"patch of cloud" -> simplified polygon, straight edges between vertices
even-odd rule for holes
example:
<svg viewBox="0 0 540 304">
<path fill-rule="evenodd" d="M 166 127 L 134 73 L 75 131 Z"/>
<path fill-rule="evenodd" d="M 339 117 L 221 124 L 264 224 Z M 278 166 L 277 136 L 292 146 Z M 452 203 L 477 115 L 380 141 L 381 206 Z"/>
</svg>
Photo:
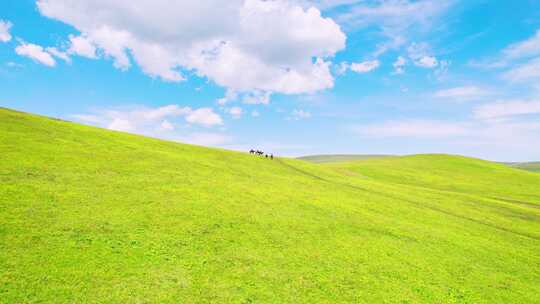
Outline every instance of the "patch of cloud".
<svg viewBox="0 0 540 304">
<path fill-rule="evenodd" d="M 9 42 L 12 38 L 11 33 L 10 35 L 10 30 L 13 25 L 12 23 L 8 21 L 0 20 L 0 42 L 5 42 L 3 43 Z"/>
<path fill-rule="evenodd" d="M 248 104 L 269 104 L 271 95 L 272 95 L 272 92 L 266 91 L 260 91 L 256 90 L 251 92 L 243 94 L 241 98 L 243 103 Z"/>
<path fill-rule="evenodd" d="M 428 120 L 404 120 L 402 121 L 389 121 L 361 126 L 356 126 L 352 128 L 355 133 L 367 137 L 405 137 L 428 138 L 432 138 L 452 136 L 466 135 L 467 129 L 465 125 L 451 122 Z"/>
<path fill-rule="evenodd" d="M 374 55 L 378 56 L 389 50 L 398 49 L 405 45 L 412 33 L 423 32 L 432 28 L 435 21 L 447 11 L 457 1 L 451 0 L 420 0 L 416 1 L 404 0 L 385 0 L 383 1 L 358 1 L 348 6 L 343 13 L 337 15 L 336 20 L 347 28 L 359 28 L 376 27 L 382 36 L 386 37 L 387 41 L 378 44 L 377 49 Z"/>
<path fill-rule="evenodd" d="M 537 58 L 523 64 L 517 66 L 505 72 L 502 76 L 503 78 L 513 82 L 524 82 L 540 80 L 540 57 Z"/>
<path fill-rule="evenodd" d="M 396 75 L 402 74 L 405 72 L 404 69 L 404 67 L 407 63 L 406 59 L 404 57 L 400 56 L 399 56 L 393 64 L 394 72 L 394 74 L 398 74 Z"/>
<path fill-rule="evenodd" d="M 469 65 L 473 67 L 489 69 L 498 69 L 511 67 L 514 68 L 516 64 L 523 64 L 523 60 L 529 59 L 535 57 L 540 58 L 540 29 L 538 29 L 533 36 L 525 40 L 511 44 L 502 50 L 500 54 L 494 58 L 488 58 L 480 60 L 473 60 L 469 62 Z M 534 61 L 528 62 L 533 64 Z"/>
<path fill-rule="evenodd" d="M 311 93 L 333 87 L 334 79 L 329 68 L 329 58 L 345 47 L 346 36 L 332 19 L 322 16 L 317 8 L 303 8 L 288 1 L 237 0 L 227 1 L 186 1 L 146 0 L 135 3 L 128 1 L 115 2 L 83 0 L 75 2 L 67 0 L 37 0 L 37 6 L 42 15 L 70 24 L 82 33 L 79 37 L 71 37 L 73 52 L 93 59 L 96 55 L 91 46 L 96 47 L 108 57 L 113 58 L 116 68 L 127 69 L 130 65 L 131 59 L 139 65 L 144 73 L 168 81 L 181 81 L 185 79 L 182 71 L 193 71 L 195 75 L 208 78 L 221 86 L 240 93 L 253 92 L 294 94 Z"/>
<path fill-rule="evenodd" d="M 67 63 L 71 63 L 72 61 L 68 54 L 65 52 L 59 50 L 58 48 L 54 47 L 48 47 L 44 50 L 53 56 L 62 60 L 66 62 Z"/>
<path fill-rule="evenodd" d="M 131 132 L 135 130 L 135 126 L 128 120 L 127 119 L 115 118 L 111 123 L 107 125 L 107 128 L 111 130 L 127 132 Z"/>
<path fill-rule="evenodd" d="M 218 105 L 223 106 L 228 103 L 237 99 L 238 99 L 238 94 L 234 90 L 228 89 L 226 92 L 224 97 L 218 99 L 217 101 Z"/>
<path fill-rule="evenodd" d="M 84 57 L 92 59 L 97 59 L 96 47 L 87 37 L 83 36 L 79 36 L 69 35 L 70 45 L 68 51 L 69 54 L 73 54 Z"/>
<path fill-rule="evenodd" d="M 367 73 L 376 69 L 380 66 L 380 62 L 377 60 L 371 60 L 373 61 L 354 62 L 350 63 L 346 62 L 341 62 L 336 68 L 336 72 L 339 76 L 344 74 L 349 70 L 350 70 L 357 73 Z"/>
<path fill-rule="evenodd" d="M 350 70 L 355 72 L 358 73 L 366 73 L 372 71 L 376 69 L 380 66 L 380 62 L 378 60 L 375 60 L 371 61 L 367 61 L 356 63 L 351 63 L 350 68 Z"/>
<path fill-rule="evenodd" d="M 244 113 L 242 108 L 238 107 L 232 107 L 228 109 L 227 108 L 226 112 L 231 115 L 233 119 L 238 119 L 242 117 L 243 113 Z"/>
<path fill-rule="evenodd" d="M 425 43 L 412 43 L 407 49 L 409 57 L 413 62 L 417 66 L 425 68 L 435 68 L 438 64 L 438 59 L 433 56 L 429 55 L 429 46 Z"/>
<path fill-rule="evenodd" d="M 167 120 L 163 120 L 160 125 L 160 127 L 164 130 L 171 131 L 175 129 L 173 124 Z"/>
<path fill-rule="evenodd" d="M 122 109 L 110 109 L 100 110 L 92 114 L 78 114 L 70 116 L 75 120 L 110 129 L 143 134 L 147 134 L 149 130 L 172 130 L 174 119 L 183 118 L 185 123 L 192 125 L 207 127 L 217 126 L 223 124 L 222 118 L 210 108 L 204 108 L 194 109 L 173 104 L 156 108 L 142 107 Z"/>
<path fill-rule="evenodd" d="M 349 70 L 350 66 L 351 65 L 347 62 L 343 61 L 334 67 L 337 75 L 343 75 Z"/>
<path fill-rule="evenodd" d="M 21 41 L 19 45 L 16 47 L 15 52 L 20 56 L 27 57 L 46 66 L 53 67 L 56 65 L 56 62 L 52 56 L 52 55 L 45 51 L 44 48 L 38 45 Z"/>
<path fill-rule="evenodd" d="M 308 119 L 312 117 L 312 114 L 309 112 L 302 110 L 294 109 L 291 113 L 289 117 L 286 119 L 290 120 L 294 120 L 297 121 L 299 120 Z"/>
<path fill-rule="evenodd" d="M 540 101 L 536 100 L 504 100 L 486 104 L 476 107 L 474 110 L 474 114 L 475 118 L 485 120 L 496 120 L 507 119 L 513 117 L 525 115 L 540 114 Z"/>
<path fill-rule="evenodd" d="M 355 4 L 359 2 L 359 0 L 294 0 L 292 1 L 296 3 L 307 9 L 313 6 L 314 6 L 321 10 L 325 10 L 332 9 L 342 6 L 346 6 L 351 4 Z"/>
<path fill-rule="evenodd" d="M 210 127 L 223 124 L 222 118 L 210 108 L 201 108 L 194 110 L 190 111 L 186 117 L 186 121 L 191 124 L 201 125 L 205 127 Z"/>
<path fill-rule="evenodd" d="M 535 35 L 528 39 L 511 45 L 504 49 L 503 52 L 504 57 L 512 59 L 518 58 L 531 57 L 535 56 L 540 55 L 540 29 L 538 29 L 535 34 Z"/>
<path fill-rule="evenodd" d="M 251 116 L 254 117 L 259 117 L 260 115 L 260 113 L 258 111 L 254 110 L 251 112 Z"/>
<path fill-rule="evenodd" d="M 435 57 L 431 56 L 424 56 L 419 59 L 420 60 L 415 61 L 415 64 L 418 66 L 426 68 L 433 68 L 437 66 L 438 65 L 438 61 Z"/>
<path fill-rule="evenodd" d="M 210 108 L 204 108 L 194 109 L 174 104 L 155 108 L 142 106 L 138 107 L 112 108 L 97 110 L 90 113 L 71 115 L 70 118 L 76 121 L 113 130 L 126 132 L 170 140 L 201 145 L 219 146 L 226 143 L 230 142 L 231 137 L 221 131 L 209 131 L 210 127 L 218 126 L 223 124 L 222 118 Z"/>
<path fill-rule="evenodd" d="M 492 94 L 492 92 L 482 88 L 475 86 L 463 86 L 459 87 L 456 87 L 448 89 L 439 90 L 433 95 L 437 98 L 447 99 L 457 101 L 463 101 L 476 100 L 488 96 Z"/>
<path fill-rule="evenodd" d="M 215 132 L 194 132 L 189 134 L 176 137 L 173 140 L 185 143 L 204 146 L 223 146 L 231 142 L 233 138 L 226 134 Z"/>
</svg>

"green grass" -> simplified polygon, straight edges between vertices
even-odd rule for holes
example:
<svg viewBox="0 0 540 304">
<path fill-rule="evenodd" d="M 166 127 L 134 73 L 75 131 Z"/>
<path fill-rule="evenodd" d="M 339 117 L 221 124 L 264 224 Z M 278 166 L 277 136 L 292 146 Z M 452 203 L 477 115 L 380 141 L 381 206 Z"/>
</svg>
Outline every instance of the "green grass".
<svg viewBox="0 0 540 304">
<path fill-rule="evenodd" d="M 242 153 L 185 145 L 116 132 L 0 109 L 0 303 L 422 303 L 539 303 L 540 288 L 540 175 L 470 158 L 442 155 L 428 155 L 364 160 L 348 163 L 318 165 L 296 159 L 277 159 L 273 161 Z"/>
<path fill-rule="evenodd" d="M 358 154 L 330 154 L 328 155 L 314 155 L 299 157 L 297 159 L 303 160 L 314 163 L 323 163 L 342 162 L 346 162 L 360 160 L 364 160 L 368 159 L 377 158 L 390 157 L 390 155 L 380 155 Z"/>
</svg>

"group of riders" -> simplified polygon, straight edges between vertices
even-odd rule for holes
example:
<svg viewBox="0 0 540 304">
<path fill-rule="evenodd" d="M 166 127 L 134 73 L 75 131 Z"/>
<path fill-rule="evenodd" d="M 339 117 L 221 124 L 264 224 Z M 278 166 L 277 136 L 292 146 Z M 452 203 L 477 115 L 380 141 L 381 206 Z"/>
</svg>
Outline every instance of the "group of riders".
<svg viewBox="0 0 540 304">
<path fill-rule="evenodd" d="M 252 149 L 248 152 L 251 154 L 259 155 L 260 156 L 264 156 L 265 158 L 269 158 L 273 160 L 274 158 L 273 154 L 267 154 L 262 151 L 258 150 L 254 150 Z"/>
</svg>

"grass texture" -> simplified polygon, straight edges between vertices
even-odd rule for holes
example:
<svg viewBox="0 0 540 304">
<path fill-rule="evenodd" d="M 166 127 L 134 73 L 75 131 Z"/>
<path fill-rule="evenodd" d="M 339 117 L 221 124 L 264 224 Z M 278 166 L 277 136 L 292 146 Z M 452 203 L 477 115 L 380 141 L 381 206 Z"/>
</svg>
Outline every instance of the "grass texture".
<svg viewBox="0 0 540 304">
<path fill-rule="evenodd" d="M 300 160 L 281 158 L 270 160 L 243 153 L 181 144 L 100 129 L 0 108 L 0 303 L 540 303 L 540 175 L 481 160 L 449 155 L 425 155 L 371 159 L 341 163 L 315 164 Z"/>
</svg>

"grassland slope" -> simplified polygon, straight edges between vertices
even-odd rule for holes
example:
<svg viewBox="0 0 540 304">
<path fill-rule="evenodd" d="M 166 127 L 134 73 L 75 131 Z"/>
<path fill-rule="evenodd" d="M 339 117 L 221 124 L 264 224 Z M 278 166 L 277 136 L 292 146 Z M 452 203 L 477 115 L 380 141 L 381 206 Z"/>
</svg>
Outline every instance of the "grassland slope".
<svg viewBox="0 0 540 304">
<path fill-rule="evenodd" d="M 273 161 L 242 153 L 187 145 L 105 130 L 8 110 L 0 108 L 0 302 L 5 303 L 347 303 L 536 303 L 540 292 L 540 211 L 538 207 L 539 175 L 490 165 L 478 160 L 427 156 L 441 161 L 425 161 L 423 156 L 403 160 L 401 170 L 382 160 L 349 163 L 342 166 L 318 165 L 299 160 L 279 158 Z"/>
<path fill-rule="evenodd" d="M 388 183 L 419 186 L 434 189 L 474 194 L 481 196 L 510 200 L 520 200 L 532 204 L 540 204 L 540 184 L 538 174 L 515 169 L 502 164 L 460 156 L 437 154 L 425 154 L 399 157 L 372 159 L 365 161 L 329 164 L 326 166 L 360 173 L 365 176 Z"/>
</svg>

